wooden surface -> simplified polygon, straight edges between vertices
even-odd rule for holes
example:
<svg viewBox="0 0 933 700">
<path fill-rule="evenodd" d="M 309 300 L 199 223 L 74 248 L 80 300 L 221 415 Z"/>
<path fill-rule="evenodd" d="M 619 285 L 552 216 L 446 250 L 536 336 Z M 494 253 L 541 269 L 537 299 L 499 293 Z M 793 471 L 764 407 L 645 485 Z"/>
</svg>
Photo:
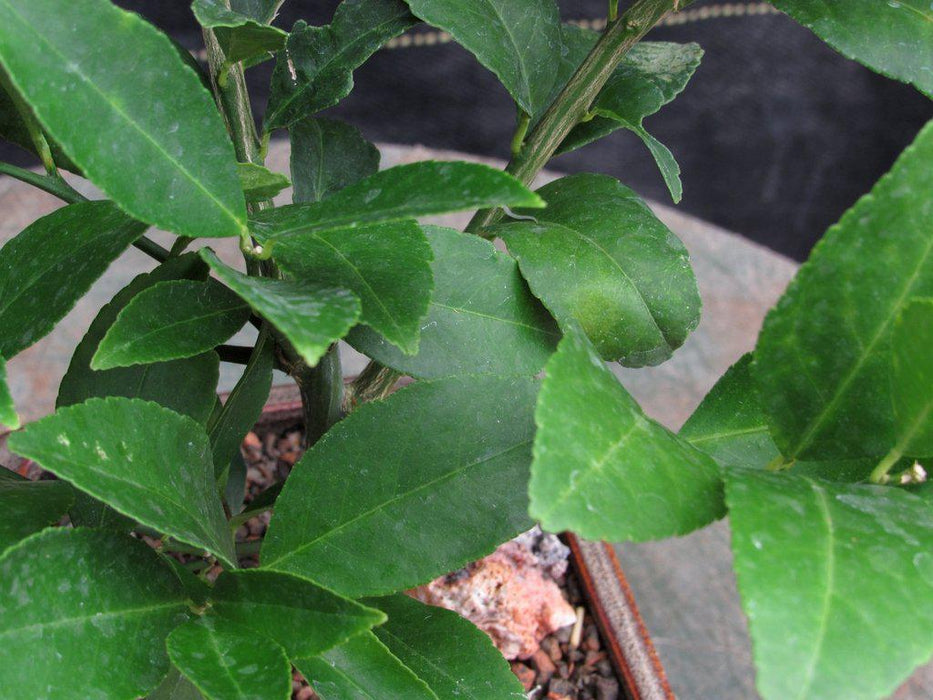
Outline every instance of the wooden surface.
<svg viewBox="0 0 933 700">
<path fill-rule="evenodd" d="M 689 536 L 648 544 L 622 544 L 615 547 L 675 694 L 682 698 L 706 700 L 735 700 L 755 697 L 749 640 L 731 569 L 728 523 L 721 521 Z M 660 218 L 685 241 L 697 276 L 704 306 L 701 324 L 671 360 L 660 367 L 637 370 L 616 369 L 619 378 L 652 416 L 674 429 L 681 425 L 722 372 L 753 346 L 765 313 L 780 295 L 797 268 L 791 261 L 734 235 L 661 205 L 653 205 Z M 121 257 L 53 333 L 9 363 L 8 370 L 12 391 L 22 418 L 30 421 L 53 410 L 56 391 L 76 342 L 81 338 L 99 307 L 139 272 L 152 267 L 147 258 L 133 249 Z M 58 206 L 58 201 L 21 183 L 0 177 L 0 245 L 17 233 L 31 221 Z M 442 153 L 419 148 L 382 146 L 384 166 L 424 159 L 466 158 L 460 154 Z M 926 666 L 896 693 L 899 699 L 933 697 L 933 666 Z M 273 142 L 267 165 L 287 174 L 287 144 Z M 209 243 L 231 264 L 239 261 L 235 240 L 213 240 Z M 362 367 L 365 359 L 344 347 L 344 372 L 355 375 Z M 236 369 L 226 365 L 221 377 L 221 390 L 228 390 L 236 380 Z M 467 215 L 434 218 L 434 222 L 462 227 Z M 541 182 L 555 177 L 545 174 Z"/>
</svg>

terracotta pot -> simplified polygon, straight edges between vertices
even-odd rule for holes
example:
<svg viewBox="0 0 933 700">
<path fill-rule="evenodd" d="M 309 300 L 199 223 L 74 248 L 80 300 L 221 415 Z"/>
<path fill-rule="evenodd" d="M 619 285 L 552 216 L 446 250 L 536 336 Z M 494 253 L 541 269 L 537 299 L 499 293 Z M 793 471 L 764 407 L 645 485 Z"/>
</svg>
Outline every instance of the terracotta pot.
<svg viewBox="0 0 933 700">
<path fill-rule="evenodd" d="M 614 551 L 610 544 L 585 541 L 568 532 L 561 535 L 571 550 L 571 563 L 581 584 L 592 615 L 596 621 L 608 652 L 627 696 L 636 700 L 674 699 L 674 695 L 635 602 L 633 594 Z M 302 418 L 301 402 L 295 386 L 273 387 L 270 398 L 256 427 L 256 432 L 277 431 L 301 424 Z"/>
</svg>

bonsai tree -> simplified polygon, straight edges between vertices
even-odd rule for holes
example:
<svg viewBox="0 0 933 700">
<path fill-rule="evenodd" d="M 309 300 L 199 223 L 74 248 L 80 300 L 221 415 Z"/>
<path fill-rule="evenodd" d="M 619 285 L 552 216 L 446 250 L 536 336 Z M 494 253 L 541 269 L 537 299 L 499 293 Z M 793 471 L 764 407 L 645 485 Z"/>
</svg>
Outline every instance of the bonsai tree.
<svg viewBox="0 0 933 700">
<path fill-rule="evenodd" d="M 730 514 L 737 579 L 753 637 L 758 689 L 765 698 L 876 697 L 889 693 L 933 652 L 933 511 L 921 461 L 933 455 L 933 128 L 928 125 L 879 183 L 829 230 L 764 324 L 756 349 L 727 372 L 678 435 L 647 418 L 604 363 L 647 366 L 669 359 L 699 321 L 700 300 L 685 248 L 633 191 L 606 175 L 575 174 L 533 192 L 527 188 L 550 158 L 623 128 L 636 132 L 654 157 L 675 201 L 682 191 L 676 161 L 641 123 L 681 92 L 701 58 L 699 46 L 640 41 L 678 0 L 637 0 L 621 15 L 612 1 L 602 33 L 562 26 L 554 0 L 344 0 L 328 26 L 273 26 L 280 0 L 194 0 L 210 62 L 207 74 L 159 30 L 104 0 L 0 0 L 3 135 L 40 155 L 45 174 L 2 164 L 0 171 L 59 196 L 66 205 L 34 222 L 0 250 L 0 354 L 8 360 L 46 334 L 127 246 L 145 251 L 155 262 L 103 307 L 75 351 L 53 414 L 10 435 L 9 447 L 59 478 L 33 482 L 0 471 L 0 687 L 5 697 L 287 697 L 294 665 L 325 698 L 519 697 L 522 688 L 484 635 L 451 612 L 423 606 L 400 592 L 462 566 L 538 522 L 547 530 L 618 541 L 680 536 Z M 378 172 L 378 153 L 352 126 L 317 115 L 351 93 L 353 71 L 384 44 L 422 21 L 447 31 L 498 77 L 517 105 L 512 159 L 504 173 L 475 163 L 418 162 Z M 774 3 L 849 57 L 933 95 L 933 25 L 927 0 L 778 0 Z M 276 367 L 301 387 L 308 451 L 286 480 L 245 505 L 239 445 L 263 408 Z M 280 131 L 290 138 L 293 205 L 273 207 L 270 199 L 290 181 L 262 167 L 269 137 Z M 243 70 L 274 56 L 271 97 L 260 127 L 253 122 Z M 232 535 L 240 523 L 266 509 L 275 511 L 255 569 L 238 566 L 248 549 Z M 373 361 L 345 387 L 335 343 L 343 338 Z M 418 216 L 479 209 L 465 232 L 417 224 Z M 223 404 L 215 397 L 219 362 L 243 363 L 243 374 Z M 214 255 L 211 238 L 238 238 L 244 265 L 236 270 Z M 64 169 L 94 184 L 104 197 L 88 202 L 61 176 Z M 0 421 L 15 430 L 18 417 L 0 374 Z M 225 344 L 247 323 L 258 329 L 250 348 Z M 150 225 L 177 236 L 169 250 L 146 237 Z M 390 395 L 402 374 L 417 380 Z"/>
</svg>

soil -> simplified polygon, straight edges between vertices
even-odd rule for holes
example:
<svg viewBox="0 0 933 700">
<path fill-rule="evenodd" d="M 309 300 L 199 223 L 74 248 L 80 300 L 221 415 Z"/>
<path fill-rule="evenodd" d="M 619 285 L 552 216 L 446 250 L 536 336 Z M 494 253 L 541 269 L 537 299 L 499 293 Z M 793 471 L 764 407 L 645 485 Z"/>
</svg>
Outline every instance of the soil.
<svg viewBox="0 0 933 700">
<path fill-rule="evenodd" d="M 571 568 L 566 574 L 561 589 L 568 601 L 578 612 L 578 622 L 544 638 L 538 651 L 529 659 L 511 661 L 511 668 L 522 683 L 530 700 L 615 700 L 623 696 L 618 678 L 606 651 L 596 624 L 587 609 L 578 578 Z M 247 505 L 273 483 L 283 480 L 301 456 L 301 430 L 298 425 L 278 432 L 250 433 L 242 445 L 247 467 L 247 485 L 245 501 Z M 264 534 L 270 518 L 268 511 L 248 521 L 237 530 L 237 542 L 258 541 Z M 317 700 L 317 696 L 299 674 L 294 675 L 292 700 Z M 255 566 L 259 562 L 253 556 L 240 560 L 243 566 Z"/>
</svg>

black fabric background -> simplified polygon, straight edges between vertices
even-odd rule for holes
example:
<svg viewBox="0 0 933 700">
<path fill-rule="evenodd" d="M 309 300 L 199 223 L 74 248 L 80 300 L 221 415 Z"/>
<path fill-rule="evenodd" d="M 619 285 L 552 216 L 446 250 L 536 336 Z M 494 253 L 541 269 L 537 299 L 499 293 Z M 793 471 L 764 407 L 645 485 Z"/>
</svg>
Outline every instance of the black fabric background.
<svg viewBox="0 0 933 700">
<path fill-rule="evenodd" d="M 880 177 L 933 113 L 933 104 L 916 90 L 878 76 L 836 53 L 784 15 L 756 15 L 698 21 L 678 26 L 657 28 L 648 37 L 655 40 L 696 41 L 707 51 L 702 64 L 684 93 L 676 101 L 645 121 L 646 127 L 672 150 L 681 165 L 684 193 L 681 209 L 801 260 L 828 226 Z M 457 45 L 449 44 L 382 51 L 356 73 L 356 91 L 329 113 L 354 123 L 371 140 L 424 145 L 505 158 L 514 124 L 514 105 L 492 75 Z M 572 172 L 595 171 L 611 174 L 649 198 L 670 202 L 663 183 L 645 147 L 633 135 L 618 133 L 605 140 L 555 160 L 552 167 Z M 141 13 L 192 49 L 202 44 L 187 0 L 116 0 L 119 5 Z M 276 24 L 288 29 L 298 17 L 318 24 L 328 22 L 338 0 L 286 0 Z M 604 17 L 607 0 L 559 0 L 565 20 Z M 248 71 L 257 116 L 263 111 L 272 61 Z M 0 157 L 28 163 L 26 156 L 0 145 Z M 714 0 L 703 0 L 691 8 L 723 4 Z"/>
</svg>

